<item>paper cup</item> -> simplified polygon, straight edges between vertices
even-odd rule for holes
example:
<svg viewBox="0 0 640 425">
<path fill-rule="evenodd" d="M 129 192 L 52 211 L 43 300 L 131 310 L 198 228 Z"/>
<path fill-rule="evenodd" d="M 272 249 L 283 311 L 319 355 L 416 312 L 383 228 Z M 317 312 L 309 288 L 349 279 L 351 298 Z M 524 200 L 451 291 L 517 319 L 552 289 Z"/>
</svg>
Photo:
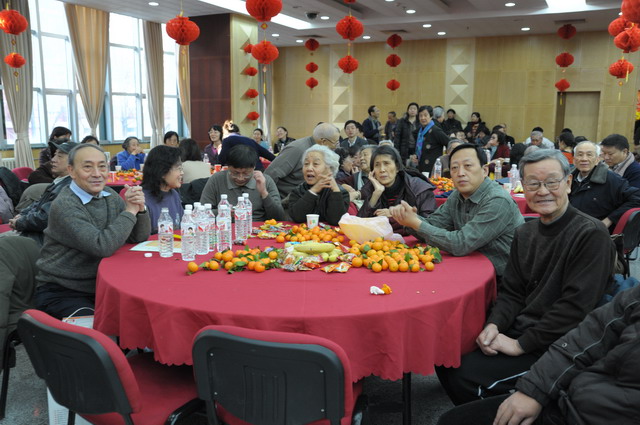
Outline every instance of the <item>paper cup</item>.
<svg viewBox="0 0 640 425">
<path fill-rule="evenodd" d="M 221 171 L 222 167 L 221 164 L 215 164 L 214 167 L 214 172 L 218 172 Z"/>
<path fill-rule="evenodd" d="M 110 171 L 109 173 L 109 177 L 111 182 L 115 182 L 116 180 L 116 172 L 114 171 Z"/>
<path fill-rule="evenodd" d="M 307 225 L 308 229 L 311 229 L 318 226 L 319 220 L 319 215 L 317 214 L 307 214 Z"/>
<path fill-rule="evenodd" d="M 123 168 L 119 165 L 116 165 L 115 168 L 116 172 L 123 170 L 121 169 Z"/>
<path fill-rule="evenodd" d="M 512 183 L 505 183 L 504 182 L 503 187 L 506 191 L 510 193 L 512 189 L 511 184 Z"/>
</svg>

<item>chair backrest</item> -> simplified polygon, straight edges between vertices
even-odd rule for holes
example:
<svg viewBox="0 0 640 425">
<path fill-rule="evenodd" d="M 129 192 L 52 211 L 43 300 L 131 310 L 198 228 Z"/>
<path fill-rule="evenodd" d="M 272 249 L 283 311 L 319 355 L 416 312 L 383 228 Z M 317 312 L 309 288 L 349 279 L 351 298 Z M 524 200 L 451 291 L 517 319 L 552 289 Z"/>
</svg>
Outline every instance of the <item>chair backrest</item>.
<svg viewBox="0 0 640 425">
<path fill-rule="evenodd" d="M 625 224 L 622 230 L 623 238 L 623 244 L 625 253 L 628 253 L 634 250 L 640 243 L 640 208 L 631 211 Z"/>
<path fill-rule="evenodd" d="M 140 410 L 140 392 L 135 378 L 127 360 L 114 342 L 98 331 L 62 322 L 39 310 L 27 310 L 18 321 L 18 331 L 37 375 L 45 381 L 55 401 L 76 413 L 87 414 L 120 413 L 127 423 L 131 423 L 130 414 Z"/>
<path fill-rule="evenodd" d="M 210 421 L 215 421 L 216 404 L 236 418 L 248 423 L 259 425 L 299 425 L 325 419 L 331 424 L 340 425 L 340 419 L 350 413 L 353 401 L 350 365 L 345 353 L 337 344 L 323 338 L 302 334 L 265 331 L 227 326 L 209 326 L 200 331 L 194 340 L 193 353 L 194 370 L 199 397 L 205 401 Z"/>
<path fill-rule="evenodd" d="M 118 165 L 117 162 L 117 155 L 114 155 L 109 161 L 109 167 L 110 171 L 115 171 L 115 166 Z"/>
</svg>

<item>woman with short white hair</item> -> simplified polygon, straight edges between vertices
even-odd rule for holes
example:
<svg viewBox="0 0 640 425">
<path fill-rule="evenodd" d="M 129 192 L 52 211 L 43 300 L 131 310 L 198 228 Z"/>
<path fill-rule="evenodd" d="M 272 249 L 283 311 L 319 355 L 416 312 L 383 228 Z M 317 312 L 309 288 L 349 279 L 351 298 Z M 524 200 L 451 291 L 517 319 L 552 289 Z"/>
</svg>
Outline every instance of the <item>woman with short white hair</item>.
<svg viewBox="0 0 640 425">
<path fill-rule="evenodd" d="M 336 183 L 335 177 L 339 168 L 339 156 L 327 147 L 316 144 L 305 151 L 302 161 L 302 169 L 304 181 L 289 194 L 287 211 L 294 222 L 306 222 L 306 214 L 319 214 L 319 220 L 336 226 L 341 218 L 347 211 L 350 203 L 349 193 Z"/>
</svg>

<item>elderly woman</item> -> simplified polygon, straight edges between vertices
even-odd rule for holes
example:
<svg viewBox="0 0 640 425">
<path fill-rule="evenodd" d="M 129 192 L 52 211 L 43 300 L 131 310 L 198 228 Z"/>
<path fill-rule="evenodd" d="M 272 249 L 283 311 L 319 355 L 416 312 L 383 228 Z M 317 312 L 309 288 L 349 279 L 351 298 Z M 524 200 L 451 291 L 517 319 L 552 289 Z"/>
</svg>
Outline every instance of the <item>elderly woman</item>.
<svg viewBox="0 0 640 425">
<path fill-rule="evenodd" d="M 319 214 L 319 220 L 333 225 L 337 225 L 341 217 L 347 212 L 350 201 L 348 192 L 339 185 L 335 179 L 339 166 L 339 156 L 324 145 L 314 145 L 306 150 L 303 156 L 302 165 L 303 176 L 305 181 L 291 192 L 288 197 L 288 207 L 287 211 L 294 222 L 306 222 L 306 214 Z"/>
<path fill-rule="evenodd" d="M 437 208 L 433 191 L 435 187 L 427 181 L 425 177 L 412 170 L 405 170 L 402 165 L 402 159 L 397 150 L 388 146 L 381 146 L 372 152 L 368 181 L 361 190 L 361 197 L 365 202 L 358 212 L 358 216 L 363 217 L 384 216 L 388 217 L 394 231 L 403 235 L 407 235 L 411 232 L 395 221 L 389 211 L 390 207 L 400 204 L 403 200 L 416 209 L 419 216 L 427 217 Z"/>
<path fill-rule="evenodd" d="M 194 139 L 188 138 L 180 140 L 179 147 L 184 173 L 182 183 L 189 183 L 193 180 L 210 177 L 211 166 L 209 162 L 203 162 L 201 153 L 197 143 Z"/>
<path fill-rule="evenodd" d="M 177 189 L 181 188 L 183 172 L 180 150 L 167 145 L 158 145 L 149 152 L 145 165 L 142 186 L 145 197 L 145 201 L 151 222 L 152 234 L 157 233 L 157 222 L 162 208 L 165 207 L 169 209 L 169 214 L 174 220 L 176 227 L 181 219 L 183 210 L 180 196 Z"/>
<path fill-rule="evenodd" d="M 117 165 L 121 166 L 123 170 L 128 170 L 133 169 L 140 170 L 140 166 L 145 160 L 145 155 L 139 141 L 136 137 L 131 136 L 126 138 L 122 145 L 123 151 L 119 152 L 116 157 L 117 159 Z"/>
</svg>

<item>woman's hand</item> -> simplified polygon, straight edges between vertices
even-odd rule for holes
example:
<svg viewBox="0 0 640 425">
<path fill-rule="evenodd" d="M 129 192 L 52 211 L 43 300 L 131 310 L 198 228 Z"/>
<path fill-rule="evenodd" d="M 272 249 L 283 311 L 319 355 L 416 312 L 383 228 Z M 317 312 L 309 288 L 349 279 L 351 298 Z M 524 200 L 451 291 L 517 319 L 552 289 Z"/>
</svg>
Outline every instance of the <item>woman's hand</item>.
<svg viewBox="0 0 640 425">
<path fill-rule="evenodd" d="M 384 192 L 385 188 L 375 177 L 375 171 L 371 171 L 368 176 L 368 178 L 374 187 L 374 193 L 381 194 Z"/>
<path fill-rule="evenodd" d="M 409 158 L 411 163 L 415 168 L 417 166 L 419 162 L 417 156 L 418 155 L 413 154 L 412 156 L 411 154 Z"/>
<path fill-rule="evenodd" d="M 387 208 L 383 209 L 377 209 L 374 213 L 375 216 L 381 216 L 388 217 L 392 217 L 392 216 L 389 209 Z"/>
</svg>

